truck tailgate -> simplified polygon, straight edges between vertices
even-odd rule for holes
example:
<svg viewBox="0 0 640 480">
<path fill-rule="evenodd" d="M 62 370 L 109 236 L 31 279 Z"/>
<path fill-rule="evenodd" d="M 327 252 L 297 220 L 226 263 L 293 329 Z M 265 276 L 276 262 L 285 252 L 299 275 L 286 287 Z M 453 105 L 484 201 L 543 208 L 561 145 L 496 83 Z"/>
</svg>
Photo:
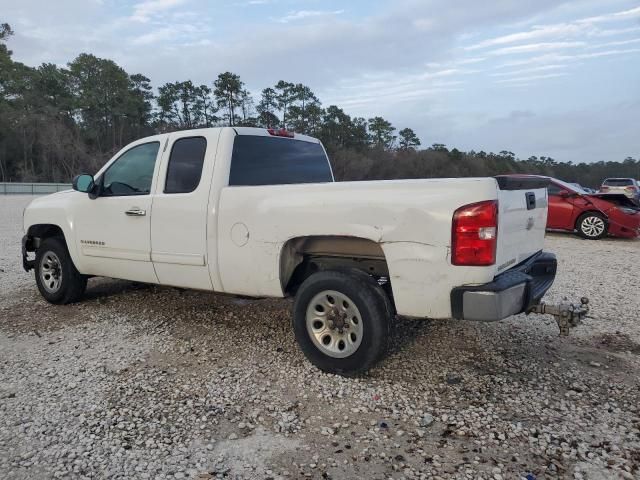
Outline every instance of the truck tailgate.
<svg viewBox="0 0 640 480">
<path fill-rule="evenodd" d="M 498 236 L 496 266 L 498 274 L 522 262 L 543 248 L 547 217 L 547 180 L 539 178 L 525 178 L 497 177 L 499 187 L 498 194 L 499 211 L 498 216 Z"/>
</svg>

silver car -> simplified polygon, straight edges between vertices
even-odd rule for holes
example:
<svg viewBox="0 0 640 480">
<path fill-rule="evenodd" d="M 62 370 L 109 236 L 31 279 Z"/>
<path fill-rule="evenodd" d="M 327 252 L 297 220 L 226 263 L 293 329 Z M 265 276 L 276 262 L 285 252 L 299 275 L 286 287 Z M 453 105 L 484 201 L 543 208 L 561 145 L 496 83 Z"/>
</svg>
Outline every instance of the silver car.
<svg viewBox="0 0 640 480">
<path fill-rule="evenodd" d="M 640 200 L 640 186 L 636 180 L 632 178 L 606 178 L 602 184 L 600 191 L 602 193 L 619 194 L 623 194 L 629 198 L 636 200 Z"/>
</svg>

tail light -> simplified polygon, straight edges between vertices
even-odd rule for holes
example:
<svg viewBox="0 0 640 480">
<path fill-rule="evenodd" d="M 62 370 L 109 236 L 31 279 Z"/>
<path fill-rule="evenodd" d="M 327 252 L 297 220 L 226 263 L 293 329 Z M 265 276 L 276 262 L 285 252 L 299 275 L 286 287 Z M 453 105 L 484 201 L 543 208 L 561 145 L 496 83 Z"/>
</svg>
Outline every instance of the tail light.
<svg viewBox="0 0 640 480">
<path fill-rule="evenodd" d="M 269 128 L 271 129 L 267 129 L 267 131 L 270 135 L 275 136 L 290 138 L 294 138 L 294 132 L 289 131 L 284 128 L 278 129 L 273 129 Z"/>
<path fill-rule="evenodd" d="M 629 186 L 625 188 L 626 191 L 627 189 L 627 191 L 635 193 L 637 191 L 637 187 L 633 186 Z"/>
<path fill-rule="evenodd" d="M 607 186 L 601 186 L 600 190 L 604 192 L 604 191 L 608 191 L 609 189 L 609 187 Z"/>
<path fill-rule="evenodd" d="M 496 258 L 496 253 L 498 218 L 498 204 L 496 200 L 473 203 L 462 207 L 454 211 L 452 227 L 452 264 L 462 266 L 486 266 L 495 264 Z"/>
</svg>

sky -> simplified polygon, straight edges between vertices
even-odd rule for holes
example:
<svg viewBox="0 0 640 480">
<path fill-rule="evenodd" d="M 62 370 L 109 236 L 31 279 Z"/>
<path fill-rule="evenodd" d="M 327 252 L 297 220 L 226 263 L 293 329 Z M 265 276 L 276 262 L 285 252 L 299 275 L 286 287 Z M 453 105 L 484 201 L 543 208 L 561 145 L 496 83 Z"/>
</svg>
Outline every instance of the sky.
<svg viewBox="0 0 640 480">
<path fill-rule="evenodd" d="M 521 158 L 545 155 L 560 161 L 587 162 L 640 157 L 640 1 L 616 0 L 384 0 L 60 0 L 54 1 L 0 0 L 0 22 L 9 22 L 15 32 L 9 44 L 15 60 L 34 66 L 48 61 L 63 66 L 83 51 L 114 60 L 130 74 L 144 73 L 156 87 L 166 82 L 187 80 L 210 85 L 221 71 L 237 72 L 254 95 L 281 79 L 309 85 L 325 106 L 336 104 L 353 116 L 385 116 L 398 130 L 410 126 L 425 145 L 440 143 L 463 150 L 511 151 Z"/>
</svg>

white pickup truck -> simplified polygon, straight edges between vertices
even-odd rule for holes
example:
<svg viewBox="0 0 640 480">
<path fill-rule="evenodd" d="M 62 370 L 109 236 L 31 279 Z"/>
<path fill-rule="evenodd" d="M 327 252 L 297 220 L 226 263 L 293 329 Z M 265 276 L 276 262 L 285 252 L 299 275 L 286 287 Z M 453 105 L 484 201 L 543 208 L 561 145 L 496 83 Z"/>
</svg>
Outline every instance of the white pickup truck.
<svg viewBox="0 0 640 480">
<path fill-rule="evenodd" d="M 556 256 L 542 251 L 547 213 L 547 186 L 538 178 L 472 178 L 349 182 L 335 182 L 323 145 L 316 139 L 286 131 L 249 128 L 212 128 L 163 134 L 138 140 L 118 152 L 96 175 L 77 175 L 71 190 L 36 199 L 24 211 L 23 266 L 33 270 L 42 297 L 57 305 L 81 299 L 89 277 L 101 276 L 208 291 L 259 297 L 295 296 L 292 327 L 300 347 L 311 362 L 325 371 L 347 374 L 367 370 L 385 351 L 394 315 L 492 321 L 534 309 L 555 278 Z"/>
</svg>

